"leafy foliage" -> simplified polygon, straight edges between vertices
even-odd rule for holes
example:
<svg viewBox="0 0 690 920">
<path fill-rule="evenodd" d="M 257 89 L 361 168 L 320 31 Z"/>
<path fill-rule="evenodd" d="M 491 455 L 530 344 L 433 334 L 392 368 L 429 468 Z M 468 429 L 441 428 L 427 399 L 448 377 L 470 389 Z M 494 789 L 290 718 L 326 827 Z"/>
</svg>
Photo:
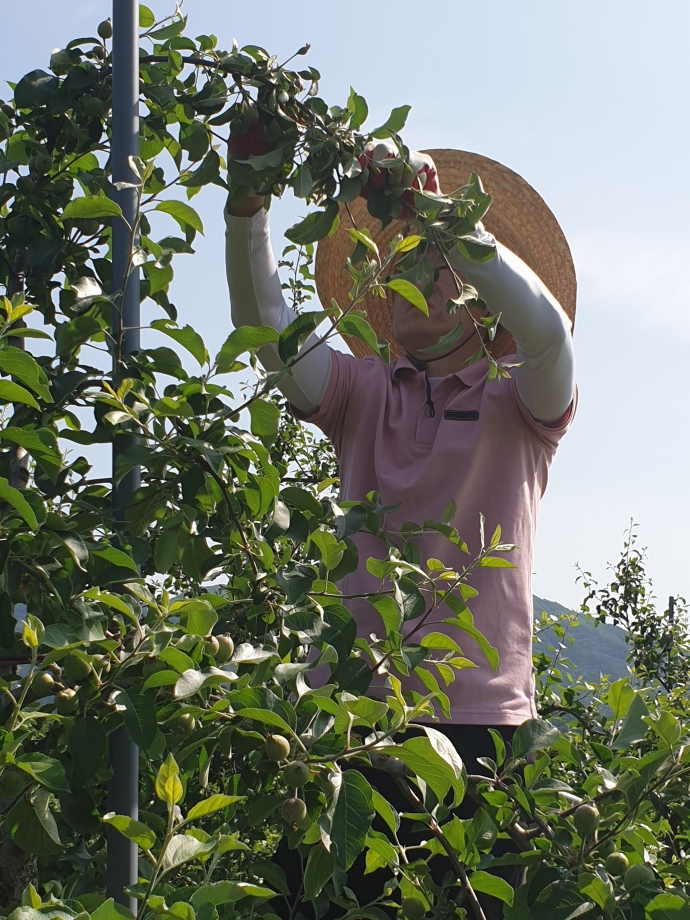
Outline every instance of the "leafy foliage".
<svg viewBox="0 0 690 920">
<path fill-rule="evenodd" d="M 181 13 L 161 23 L 142 5 L 141 24 L 148 46 L 141 62 L 144 103 L 137 174 L 139 247 L 130 256 L 143 272 L 141 295 L 159 305 L 161 345 L 130 355 L 110 333 L 121 293 L 113 288 L 109 245 L 116 211 L 108 170 L 110 86 L 108 27 L 53 54 L 49 70 L 27 73 L 0 112 L 1 244 L 0 398 L 7 407 L 0 430 L 0 645 L 2 649 L 0 787 L 3 834 L 19 852 L 38 856 L 38 875 L 11 916 L 15 919 L 130 916 L 104 896 L 105 831 L 112 827 L 139 847 L 138 917 L 169 915 L 185 920 L 274 916 L 273 905 L 288 894 L 286 879 L 269 860 L 281 837 L 304 856 L 304 897 L 322 917 L 332 902 L 351 917 L 383 918 L 383 908 L 450 916 L 466 909 L 481 915 L 476 893 L 498 896 L 512 917 L 615 915 L 632 919 L 687 913 L 687 719 L 675 696 L 623 681 L 600 688 L 563 687 L 542 670 L 541 704 L 554 723 L 534 719 L 517 730 L 511 750 L 499 737 L 485 776 L 469 774 L 451 743 L 429 724 L 410 734 L 410 722 L 449 709 L 445 689 L 467 662 L 448 627 L 476 639 L 493 669 L 501 664 L 469 613 L 475 569 L 509 565 L 499 533 L 457 572 L 420 561 L 414 539 L 430 528 L 462 551 L 466 544 L 448 522 L 411 524 L 389 536 L 377 494 L 360 502 L 338 503 L 334 456 L 291 419 L 273 393 L 313 328 L 372 336 L 357 308 L 368 292 L 384 292 L 401 252 L 398 283 L 422 305 L 427 244 L 454 245 L 491 203 L 476 179 L 454 199 L 413 193 L 420 231 L 380 254 L 365 233 L 354 230 L 351 301 L 317 313 L 304 312 L 283 334 L 237 328 L 214 357 L 193 327 L 179 324 L 170 294 L 175 256 L 189 253 L 203 223 L 189 202 L 209 183 L 227 187 L 231 196 L 293 192 L 319 208 L 289 233 L 297 266 L 289 286 L 299 308 L 309 293 L 311 245 L 335 226 L 337 203 L 361 189 L 359 154 L 370 137 L 394 139 L 405 165 L 403 106 L 369 136 L 361 134 L 367 103 L 353 91 L 344 107 L 329 107 L 319 96 L 317 70 L 289 71 L 258 47 L 218 51 L 214 36 L 187 37 Z M 363 561 L 381 586 L 369 599 L 382 618 L 376 638 L 360 640 L 336 582 L 359 563 L 352 536 L 362 530 L 380 538 L 381 556 Z M 108 812 L 108 742 L 122 726 L 142 751 L 139 820 Z M 125 435 L 131 440 L 113 475 L 116 483 L 138 466 L 143 476 L 126 509 L 124 529 L 113 527 L 112 480 L 92 477 L 91 449 Z M 260 378 L 243 400 L 235 398 L 245 366 L 268 341 L 276 343 L 288 368 Z M 370 906 L 355 904 L 346 875 L 362 852 L 369 870 L 386 869 L 380 895 Z M 398 777 L 410 812 L 400 816 L 368 780 L 372 767 Z M 401 198 L 392 184 L 367 200 L 384 222 L 401 213 Z M 649 867 L 621 880 L 604 866 L 604 847 L 623 850 L 631 866 Z M 578 830 L 572 816 L 582 802 L 595 803 L 602 818 L 594 835 Z M 399 842 L 398 825 L 419 819 L 429 836 L 413 853 Z M 527 870 L 527 883 L 515 892 L 491 871 L 510 862 Z M 12 457 L 26 450 L 33 474 L 27 489 L 13 485 Z M 181 235 L 152 239 L 152 211 L 175 221 Z M 452 870 L 439 887 L 428 867 L 441 854 L 451 855 Z M 468 795 L 480 806 L 472 819 L 459 819 L 451 809 Z M 491 854 L 496 837 L 510 838 L 520 852 L 499 858 Z M 230 125 L 234 140 L 226 163 L 217 129 Z M 415 642 L 420 625 L 434 622 L 445 628 Z M 18 339 L 42 338 L 35 355 L 18 347 Z M 14 290 L 23 271 L 27 298 Z M 411 672 L 424 690 L 408 689 Z"/>
</svg>

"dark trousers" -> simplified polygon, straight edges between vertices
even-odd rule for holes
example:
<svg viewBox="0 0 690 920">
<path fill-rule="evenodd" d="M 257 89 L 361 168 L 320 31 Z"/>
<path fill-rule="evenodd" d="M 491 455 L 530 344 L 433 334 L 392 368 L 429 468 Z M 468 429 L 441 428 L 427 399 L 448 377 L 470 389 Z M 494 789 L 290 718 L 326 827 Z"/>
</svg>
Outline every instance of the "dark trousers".
<svg viewBox="0 0 690 920">
<path fill-rule="evenodd" d="M 462 759 L 468 773 L 487 775 L 487 769 L 476 760 L 480 757 L 496 758 L 494 743 L 487 726 L 461 725 L 434 725 L 451 740 Z M 364 875 L 365 860 L 362 852 L 347 874 L 347 885 L 356 895 L 361 906 L 379 897 L 390 870 L 383 869 Z M 364 774 L 373 787 L 399 812 L 412 812 L 413 808 L 389 773 L 357 765 L 357 769 Z M 291 905 L 298 898 L 303 869 L 302 859 L 296 850 L 290 850 L 283 838 L 273 858 L 273 863 L 284 870 L 291 892 Z M 495 898 L 482 894 L 478 896 L 487 920 L 498 920 L 503 917 L 503 903 Z M 434 882 L 439 885 L 447 873 L 453 871 L 450 859 L 437 855 L 432 858 L 429 865 Z M 422 833 L 413 833 L 411 820 L 403 819 L 398 836 L 401 844 L 410 846 L 429 836 L 428 829 Z M 471 818 L 479 806 L 467 795 L 455 812 L 460 819 Z M 521 870 L 512 866 L 493 870 L 515 888 L 519 882 Z M 510 840 L 498 840 L 493 851 L 496 856 L 518 851 Z M 288 920 L 290 911 L 281 899 L 275 898 L 271 906 L 284 920 Z M 298 912 L 311 919 L 312 913 L 309 904 L 303 901 L 291 915 L 295 918 Z M 514 731 L 513 727 L 495 726 L 505 741 L 510 743 Z M 332 904 L 323 920 L 333 920 L 344 912 Z M 377 815 L 373 825 L 375 830 L 385 831 L 386 827 Z M 472 908 L 464 902 L 468 915 L 472 918 Z"/>
</svg>

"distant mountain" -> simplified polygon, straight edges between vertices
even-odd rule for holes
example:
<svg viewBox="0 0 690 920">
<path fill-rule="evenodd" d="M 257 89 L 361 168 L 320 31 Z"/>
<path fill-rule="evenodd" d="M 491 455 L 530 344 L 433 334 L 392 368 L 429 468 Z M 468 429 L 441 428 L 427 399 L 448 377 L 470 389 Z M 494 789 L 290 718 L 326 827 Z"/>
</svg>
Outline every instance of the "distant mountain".
<svg viewBox="0 0 690 920">
<path fill-rule="evenodd" d="M 609 675 L 613 681 L 628 675 L 626 664 L 627 647 L 624 631 L 616 626 L 605 624 L 598 624 L 581 614 L 577 614 L 578 624 L 571 634 L 576 641 L 564 652 L 564 656 L 574 663 L 573 676 L 592 682 L 599 682 L 601 675 Z M 533 596 L 535 620 L 539 618 L 541 612 L 545 611 L 549 614 L 558 615 L 571 612 L 559 603 Z M 550 645 L 555 647 L 559 640 L 552 630 L 547 630 L 539 636 L 544 649 Z"/>
</svg>

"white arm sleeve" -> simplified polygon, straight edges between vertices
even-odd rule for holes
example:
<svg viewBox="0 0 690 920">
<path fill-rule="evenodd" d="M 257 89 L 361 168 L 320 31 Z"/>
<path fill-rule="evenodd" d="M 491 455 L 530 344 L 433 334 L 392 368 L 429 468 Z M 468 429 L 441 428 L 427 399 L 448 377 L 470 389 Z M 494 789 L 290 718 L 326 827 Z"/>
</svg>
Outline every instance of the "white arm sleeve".
<svg viewBox="0 0 690 920">
<path fill-rule="evenodd" d="M 478 291 L 492 315 L 501 314 L 500 322 L 513 336 L 517 345 L 517 358 L 522 365 L 516 369 L 516 383 L 519 396 L 534 418 L 546 423 L 562 419 L 573 399 L 575 390 L 574 359 L 570 321 L 558 302 L 535 273 L 518 256 L 501 244 L 479 224 L 474 234 L 478 241 L 496 244 L 496 255 L 486 263 L 474 263 L 465 258 L 456 247 L 451 254 L 452 264 Z"/>
<path fill-rule="evenodd" d="M 262 209 L 251 218 L 236 217 L 224 212 L 226 224 L 226 268 L 231 304 L 232 321 L 235 326 L 270 326 L 281 332 L 296 318 L 296 314 L 289 308 L 284 299 L 277 267 L 270 241 L 270 232 L 266 210 Z M 331 362 L 330 348 L 322 343 L 295 365 L 292 374 L 281 381 L 279 387 L 289 402 L 304 413 L 313 414 L 318 410 L 324 397 L 330 374 Z M 284 367 L 275 345 L 266 345 L 258 350 L 258 356 L 267 371 L 276 371 Z M 314 333 L 303 346 L 302 350 L 309 348 L 320 340 Z"/>
</svg>

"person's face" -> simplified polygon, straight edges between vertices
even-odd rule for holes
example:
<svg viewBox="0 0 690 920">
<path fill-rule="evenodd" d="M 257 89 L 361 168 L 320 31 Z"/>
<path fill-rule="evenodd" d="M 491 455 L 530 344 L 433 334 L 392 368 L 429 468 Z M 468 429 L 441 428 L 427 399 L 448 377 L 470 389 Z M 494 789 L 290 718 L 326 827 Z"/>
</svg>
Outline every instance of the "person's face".
<svg viewBox="0 0 690 920">
<path fill-rule="evenodd" d="M 441 337 L 452 331 L 461 319 L 464 325 L 466 338 L 472 332 L 473 326 L 464 308 L 460 308 L 453 314 L 448 313 L 446 305 L 449 299 L 457 297 L 457 291 L 452 274 L 444 265 L 439 268 L 438 278 L 432 293 L 427 299 L 429 310 L 428 319 L 422 312 L 396 293 L 393 302 L 393 331 L 396 341 L 411 355 L 423 360 L 425 356 L 420 349 L 435 345 Z M 467 344 L 468 353 L 473 353 L 480 346 L 476 334 Z M 484 311 L 472 307 L 472 313 L 477 317 L 484 315 Z"/>
</svg>

